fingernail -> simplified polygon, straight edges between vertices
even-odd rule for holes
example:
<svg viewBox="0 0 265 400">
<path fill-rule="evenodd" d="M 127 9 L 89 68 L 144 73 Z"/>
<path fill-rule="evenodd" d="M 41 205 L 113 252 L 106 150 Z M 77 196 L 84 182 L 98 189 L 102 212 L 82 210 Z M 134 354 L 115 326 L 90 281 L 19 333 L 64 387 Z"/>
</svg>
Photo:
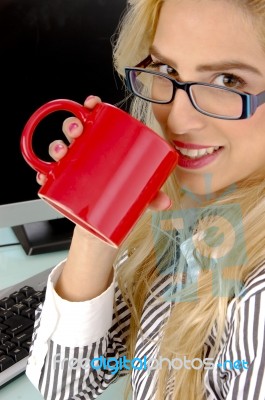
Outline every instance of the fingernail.
<svg viewBox="0 0 265 400">
<path fill-rule="evenodd" d="M 68 128 L 70 132 L 71 132 L 77 128 L 78 126 L 78 124 L 76 123 L 71 123 Z"/>
<path fill-rule="evenodd" d="M 58 144 L 54 147 L 54 151 L 57 153 L 59 153 L 63 148 L 64 150 L 64 145 L 62 144 Z"/>
<path fill-rule="evenodd" d="M 95 97 L 94 95 L 90 95 L 86 98 L 85 102 Z"/>
<path fill-rule="evenodd" d="M 37 179 L 40 180 L 41 178 L 41 173 L 39 172 L 37 172 Z"/>
</svg>

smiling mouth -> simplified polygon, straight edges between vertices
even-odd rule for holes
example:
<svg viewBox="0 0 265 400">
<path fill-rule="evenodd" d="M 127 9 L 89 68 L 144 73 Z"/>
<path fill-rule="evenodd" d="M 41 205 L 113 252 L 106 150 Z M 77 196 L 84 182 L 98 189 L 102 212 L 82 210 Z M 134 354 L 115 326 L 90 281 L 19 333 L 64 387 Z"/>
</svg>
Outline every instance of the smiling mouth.
<svg viewBox="0 0 265 400">
<path fill-rule="evenodd" d="M 193 160 L 201 158 L 212 154 L 222 148 L 222 146 L 217 146 L 205 148 L 197 149 L 186 149 L 188 148 L 179 147 L 175 145 L 175 149 L 182 155 L 190 159 L 194 159 Z"/>
</svg>

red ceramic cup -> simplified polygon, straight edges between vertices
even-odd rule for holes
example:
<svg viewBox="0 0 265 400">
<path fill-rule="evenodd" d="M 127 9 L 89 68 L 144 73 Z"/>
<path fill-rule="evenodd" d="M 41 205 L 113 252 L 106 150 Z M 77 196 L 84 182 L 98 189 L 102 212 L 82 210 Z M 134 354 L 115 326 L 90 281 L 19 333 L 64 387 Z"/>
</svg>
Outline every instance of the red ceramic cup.
<svg viewBox="0 0 265 400">
<path fill-rule="evenodd" d="M 116 247 L 121 244 L 166 180 L 176 165 L 178 157 L 177 152 L 161 137 L 146 126 L 125 112 L 109 104 L 99 103 L 92 111 L 77 103 L 66 99 L 59 99 L 47 103 L 34 112 L 26 124 L 22 133 L 21 142 L 21 151 L 28 164 L 37 171 L 47 175 L 47 180 L 38 192 L 39 196 L 66 217 L 78 224 L 109 244 Z M 32 137 L 37 126 L 44 117 L 53 112 L 61 110 L 70 112 L 82 121 L 84 128 L 83 134 L 71 144 L 65 157 L 58 162 L 46 162 L 37 157 L 33 150 L 32 143 Z"/>
</svg>

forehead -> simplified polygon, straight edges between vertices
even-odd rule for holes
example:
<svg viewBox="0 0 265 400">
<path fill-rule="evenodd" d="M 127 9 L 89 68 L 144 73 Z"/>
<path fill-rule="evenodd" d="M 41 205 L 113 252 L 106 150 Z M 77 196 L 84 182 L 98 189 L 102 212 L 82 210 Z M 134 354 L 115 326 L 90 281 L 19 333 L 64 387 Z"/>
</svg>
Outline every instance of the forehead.
<svg viewBox="0 0 265 400">
<path fill-rule="evenodd" d="M 255 63 L 265 65 L 265 54 L 258 38 L 257 31 L 250 16 L 248 17 L 240 8 L 224 0 L 165 0 L 162 7 L 153 43 L 158 50 L 164 55 L 177 63 L 194 60 L 199 63 L 213 60 L 214 63 L 220 59 L 233 59 L 237 58 L 243 62 L 248 62 L 253 59 Z"/>
</svg>

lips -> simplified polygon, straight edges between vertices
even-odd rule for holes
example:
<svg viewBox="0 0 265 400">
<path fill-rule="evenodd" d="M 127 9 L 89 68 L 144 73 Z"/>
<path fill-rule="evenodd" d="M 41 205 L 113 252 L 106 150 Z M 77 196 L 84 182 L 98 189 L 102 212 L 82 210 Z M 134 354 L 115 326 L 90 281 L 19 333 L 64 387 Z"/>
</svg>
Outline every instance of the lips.
<svg viewBox="0 0 265 400">
<path fill-rule="evenodd" d="M 205 145 L 201 145 L 190 143 L 185 143 L 174 141 L 174 143 L 176 150 L 179 155 L 178 164 L 179 166 L 184 168 L 195 169 L 200 168 L 214 161 L 220 154 L 224 148 L 223 146 Z"/>
<path fill-rule="evenodd" d="M 188 149 L 202 149 L 211 147 L 215 147 L 215 145 L 202 145 L 190 143 L 185 143 L 177 141 L 173 141 L 174 145 L 177 147 Z"/>
<path fill-rule="evenodd" d="M 211 154 L 218 150 L 221 147 L 215 146 L 217 147 L 212 147 L 201 149 L 187 149 L 175 147 L 177 151 L 183 155 L 188 157 L 192 159 L 195 159 L 200 158 L 208 154 Z"/>
</svg>

